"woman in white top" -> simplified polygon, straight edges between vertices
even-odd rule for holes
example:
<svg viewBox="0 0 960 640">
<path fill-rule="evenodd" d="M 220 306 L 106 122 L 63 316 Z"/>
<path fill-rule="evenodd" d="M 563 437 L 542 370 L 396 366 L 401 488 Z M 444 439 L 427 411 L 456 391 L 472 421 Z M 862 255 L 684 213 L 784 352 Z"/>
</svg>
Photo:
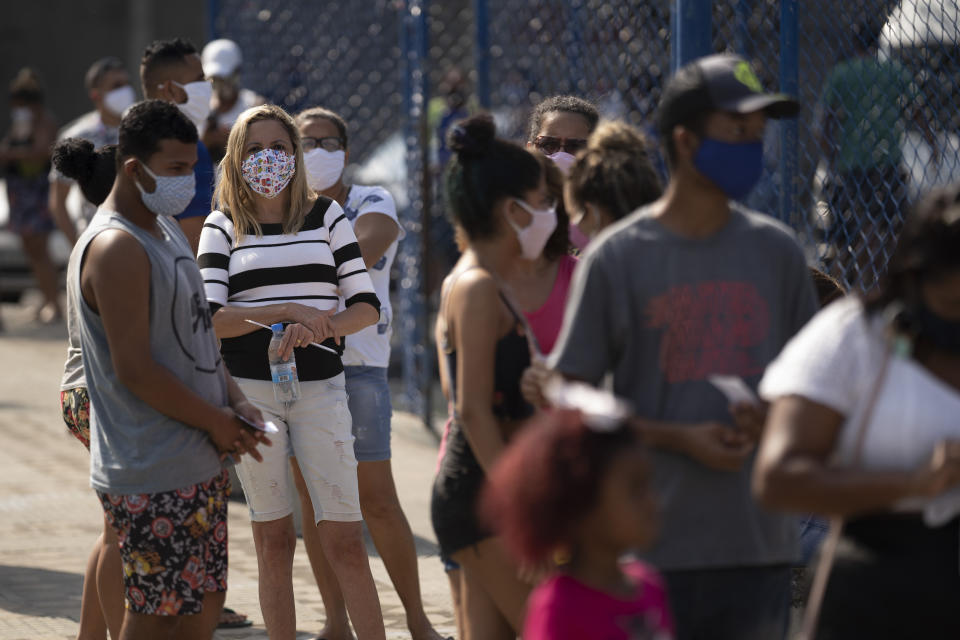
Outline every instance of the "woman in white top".
<svg viewBox="0 0 960 640">
<path fill-rule="evenodd" d="M 198 258 L 224 361 L 251 402 L 281 429 L 261 463 L 241 461 L 237 469 L 250 510 L 259 567 L 260 602 L 270 640 L 292 640 L 296 633 L 292 579 L 293 555 L 296 543 L 293 521 L 293 489 L 288 479 L 288 461 L 294 456 L 312 501 L 316 533 L 338 579 L 359 639 L 385 638 L 380 607 L 361 534 L 361 517 L 351 423 L 343 376 L 341 336 L 355 333 L 377 322 L 379 304 L 352 229 L 339 204 L 312 191 L 307 184 L 300 135 L 291 117 L 279 107 L 266 105 L 243 112 L 231 131 L 214 199 L 222 209 L 209 214 L 203 227 Z M 272 333 L 246 321 L 264 324 L 287 323 L 279 354 L 286 360 L 294 352 L 301 389 L 300 399 L 282 403 L 275 400 L 267 352 Z M 347 307 L 338 313 L 341 294 Z M 311 342 L 322 343 L 326 349 L 309 346 Z"/>
<path fill-rule="evenodd" d="M 882 286 L 865 301 L 851 297 L 826 307 L 791 341 L 766 372 L 759 391 L 772 404 L 753 480 L 758 497 L 771 508 L 843 517 L 846 521 L 834 568 L 830 576 L 816 638 L 960 638 L 960 340 L 960 190 L 956 187 L 929 195 L 906 222 Z"/>
<path fill-rule="evenodd" d="M 344 182 L 343 171 L 349 156 L 347 124 L 340 115 L 324 108 L 314 107 L 299 113 L 296 119 L 303 142 L 308 183 L 313 190 L 338 202 L 352 226 L 380 303 L 380 321 L 348 338 L 343 356 L 344 370 L 350 410 L 353 420 L 354 450 L 358 463 L 360 502 L 367 526 L 405 608 L 407 624 L 413 640 L 440 640 L 423 610 L 413 533 L 401 507 L 391 470 L 391 405 L 387 374 L 389 365 L 392 312 L 389 295 L 391 267 L 397 252 L 401 231 L 393 198 L 387 190 L 379 186 L 352 185 Z M 331 572 L 329 563 L 314 531 L 304 531 L 304 541 L 324 604 L 327 623 L 318 636 L 327 640 L 345 640 L 352 637 L 341 590 Z M 312 512 L 309 493 L 300 490 L 303 513 Z M 299 486 L 303 478 L 298 474 L 295 479 Z"/>
</svg>

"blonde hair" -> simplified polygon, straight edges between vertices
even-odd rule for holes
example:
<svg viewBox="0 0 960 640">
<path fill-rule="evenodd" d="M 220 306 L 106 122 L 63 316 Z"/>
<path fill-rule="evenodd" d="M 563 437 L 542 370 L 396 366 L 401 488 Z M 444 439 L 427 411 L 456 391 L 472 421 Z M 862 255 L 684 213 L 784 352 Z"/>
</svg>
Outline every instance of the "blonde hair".
<svg viewBox="0 0 960 640">
<path fill-rule="evenodd" d="M 304 167 L 302 146 L 299 131 L 290 115 L 281 108 L 274 105 L 260 105 L 242 112 L 230 132 L 226 147 L 226 153 L 220 164 L 221 174 L 214 195 L 214 208 L 218 208 L 231 218 L 235 228 L 236 242 L 238 246 L 246 235 L 253 234 L 261 238 L 262 230 L 257 218 L 254 203 L 256 194 L 243 178 L 241 166 L 244 160 L 244 149 L 250 128 L 254 123 L 267 120 L 275 120 L 283 126 L 290 138 L 296 159 L 296 167 L 294 175 L 287 187 L 290 194 L 290 205 L 282 222 L 284 234 L 293 234 L 299 231 L 316 198 L 314 192 L 309 188 Z"/>
</svg>

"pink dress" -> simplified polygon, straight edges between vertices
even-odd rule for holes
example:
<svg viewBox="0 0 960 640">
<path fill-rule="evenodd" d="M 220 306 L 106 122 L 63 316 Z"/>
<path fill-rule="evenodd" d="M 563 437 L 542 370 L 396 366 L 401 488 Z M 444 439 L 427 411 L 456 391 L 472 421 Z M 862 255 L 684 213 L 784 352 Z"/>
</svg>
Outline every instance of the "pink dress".
<svg viewBox="0 0 960 640">
<path fill-rule="evenodd" d="M 633 597 L 623 598 L 589 587 L 569 575 L 557 574 L 538 586 L 529 597 L 523 640 L 672 640 L 675 636 L 674 625 L 662 579 L 654 569 L 635 560 L 622 566 L 624 572 L 637 587 Z"/>
<path fill-rule="evenodd" d="M 524 312 L 543 354 L 547 355 L 551 352 L 558 338 L 562 323 L 567 298 L 574 270 L 578 261 L 574 256 L 565 255 L 560 260 L 557 275 L 551 293 L 543 305 L 538 309 L 532 312 Z"/>
</svg>

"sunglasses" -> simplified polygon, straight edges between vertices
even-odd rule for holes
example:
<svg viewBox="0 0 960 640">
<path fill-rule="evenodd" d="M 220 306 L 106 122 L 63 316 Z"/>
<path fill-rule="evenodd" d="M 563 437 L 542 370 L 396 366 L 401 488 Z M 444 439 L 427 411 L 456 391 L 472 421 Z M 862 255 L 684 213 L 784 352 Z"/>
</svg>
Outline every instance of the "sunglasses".
<svg viewBox="0 0 960 640">
<path fill-rule="evenodd" d="M 332 136 L 318 138 L 312 137 L 301 137 L 303 152 L 308 152 L 318 148 L 324 149 L 329 152 L 334 152 L 344 150 L 344 142 L 342 138 L 334 136 Z"/>
<path fill-rule="evenodd" d="M 543 135 L 539 135 L 533 142 L 534 147 L 539 151 L 545 155 L 553 155 L 561 150 L 574 155 L 579 151 L 586 147 L 587 140 L 580 138 L 565 138 Z"/>
</svg>

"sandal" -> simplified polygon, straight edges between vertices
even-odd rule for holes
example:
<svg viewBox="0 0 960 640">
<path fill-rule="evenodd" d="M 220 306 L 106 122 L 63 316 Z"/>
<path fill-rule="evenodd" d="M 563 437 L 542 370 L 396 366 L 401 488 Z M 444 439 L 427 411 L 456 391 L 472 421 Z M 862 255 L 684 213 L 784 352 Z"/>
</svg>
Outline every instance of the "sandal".
<svg viewBox="0 0 960 640">
<path fill-rule="evenodd" d="M 220 615 L 220 620 L 217 626 L 218 629 L 233 629 L 250 627 L 254 624 L 248 619 L 246 615 L 237 613 L 235 610 L 224 606 Z"/>
</svg>

